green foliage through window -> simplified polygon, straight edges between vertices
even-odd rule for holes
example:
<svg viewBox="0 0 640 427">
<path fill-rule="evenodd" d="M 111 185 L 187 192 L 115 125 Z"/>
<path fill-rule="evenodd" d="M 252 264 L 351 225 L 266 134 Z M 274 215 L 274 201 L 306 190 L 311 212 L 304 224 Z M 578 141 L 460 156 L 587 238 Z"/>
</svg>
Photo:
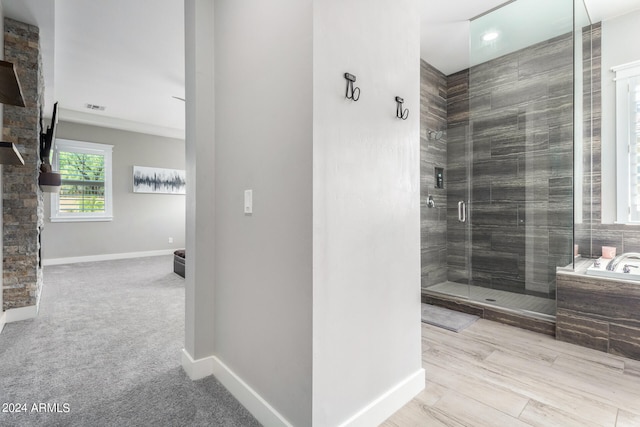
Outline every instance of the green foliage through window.
<svg viewBox="0 0 640 427">
<path fill-rule="evenodd" d="M 105 211 L 105 166 L 104 155 L 88 154 L 60 151 L 59 156 L 59 169 L 62 180 L 62 185 L 59 197 L 59 212 L 64 213 L 97 213 Z"/>
</svg>

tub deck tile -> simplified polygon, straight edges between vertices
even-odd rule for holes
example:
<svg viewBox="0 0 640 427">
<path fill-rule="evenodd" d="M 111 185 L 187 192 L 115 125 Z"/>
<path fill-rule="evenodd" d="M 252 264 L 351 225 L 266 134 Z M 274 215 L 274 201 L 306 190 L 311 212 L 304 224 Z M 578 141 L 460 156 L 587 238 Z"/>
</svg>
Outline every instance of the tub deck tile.
<svg viewBox="0 0 640 427">
<path fill-rule="evenodd" d="M 609 343 L 609 326 L 608 322 L 600 321 L 581 316 L 577 313 L 566 309 L 558 309 L 556 315 L 556 339 L 563 341 L 568 342 L 601 351 L 607 352 Z"/>
<path fill-rule="evenodd" d="M 628 281 L 603 278 L 596 276 L 590 276 L 583 274 L 575 274 L 562 272 L 557 274 L 557 308 L 569 310 L 580 313 L 585 317 L 586 313 L 591 318 L 636 328 L 640 328 L 640 287 L 640 283 Z"/>
<path fill-rule="evenodd" d="M 631 281 L 610 279 L 570 272 L 557 272 L 557 286 L 556 338 L 560 340 L 634 359 L 640 360 L 640 289 L 640 284 Z"/>
<path fill-rule="evenodd" d="M 613 354 L 638 360 L 640 360 L 640 328 L 636 328 L 613 324 L 611 324 L 609 328 L 609 351 Z"/>
</svg>

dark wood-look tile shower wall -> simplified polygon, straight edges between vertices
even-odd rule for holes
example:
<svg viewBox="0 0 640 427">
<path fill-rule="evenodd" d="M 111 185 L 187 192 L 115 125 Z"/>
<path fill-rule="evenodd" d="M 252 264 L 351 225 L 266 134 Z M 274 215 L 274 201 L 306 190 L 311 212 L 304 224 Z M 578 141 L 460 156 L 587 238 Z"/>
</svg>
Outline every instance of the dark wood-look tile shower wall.
<svg viewBox="0 0 640 427">
<path fill-rule="evenodd" d="M 447 217 L 446 213 L 447 199 L 446 189 L 447 185 L 447 139 L 445 134 L 439 139 L 429 139 L 429 131 L 445 131 L 447 126 L 447 79 L 444 74 L 425 62 L 421 60 L 421 107 L 420 132 L 421 206 L 421 249 L 422 271 L 422 286 L 427 287 L 447 280 Z M 444 188 L 436 188 L 435 168 L 444 168 Z M 427 207 L 427 199 L 430 194 L 435 202 L 435 207 Z"/>
<path fill-rule="evenodd" d="M 570 264 L 572 251 L 573 127 L 573 50 L 571 33 L 535 45 L 449 76 L 446 80 L 447 129 L 446 146 L 433 146 L 422 130 L 423 199 L 434 188 L 432 166 L 446 156 L 445 202 L 447 207 L 446 252 L 442 249 L 442 239 L 430 239 L 430 227 L 440 229 L 443 218 L 423 206 L 423 287 L 443 280 L 442 256 L 446 253 L 447 280 L 465 282 L 467 278 L 466 259 L 469 242 L 466 238 L 465 224 L 458 222 L 457 201 L 467 200 L 466 190 L 470 179 L 472 187 L 471 212 L 473 225 L 472 244 L 473 285 L 551 297 L 555 295 L 555 268 Z M 425 75 L 439 75 L 423 62 L 423 127 L 429 127 L 424 111 L 430 111 L 431 98 L 425 99 L 425 92 L 433 98 L 433 92 L 426 91 Z M 467 159 L 472 155 L 473 162 L 469 179 Z"/>
</svg>

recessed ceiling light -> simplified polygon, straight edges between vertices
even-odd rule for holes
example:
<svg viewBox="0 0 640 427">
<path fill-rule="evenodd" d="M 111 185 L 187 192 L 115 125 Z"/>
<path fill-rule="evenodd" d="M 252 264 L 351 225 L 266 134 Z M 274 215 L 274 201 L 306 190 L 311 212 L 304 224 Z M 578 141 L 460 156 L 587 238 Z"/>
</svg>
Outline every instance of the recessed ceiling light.
<svg viewBox="0 0 640 427">
<path fill-rule="evenodd" d="M 482 36 L 482 40 L 486 42 L 493 41 L 497 39 L 499 37 L 499 33 L 496 31 L 489 31 Z"/>
</svg>

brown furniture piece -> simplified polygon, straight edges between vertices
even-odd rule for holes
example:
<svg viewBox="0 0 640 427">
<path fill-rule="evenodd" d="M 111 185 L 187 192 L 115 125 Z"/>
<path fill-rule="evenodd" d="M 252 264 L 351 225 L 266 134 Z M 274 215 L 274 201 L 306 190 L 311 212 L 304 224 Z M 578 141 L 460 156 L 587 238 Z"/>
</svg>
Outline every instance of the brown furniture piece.
<svg viewBox="0 0 640 427">
<path fill-rule="evenodd" d="M 184 278 L 185 276 L 185 251 L 186 250 L 182 249 L 180 250 L 176 250 L 174 253 L 174 272 Z"/>
</svg>

